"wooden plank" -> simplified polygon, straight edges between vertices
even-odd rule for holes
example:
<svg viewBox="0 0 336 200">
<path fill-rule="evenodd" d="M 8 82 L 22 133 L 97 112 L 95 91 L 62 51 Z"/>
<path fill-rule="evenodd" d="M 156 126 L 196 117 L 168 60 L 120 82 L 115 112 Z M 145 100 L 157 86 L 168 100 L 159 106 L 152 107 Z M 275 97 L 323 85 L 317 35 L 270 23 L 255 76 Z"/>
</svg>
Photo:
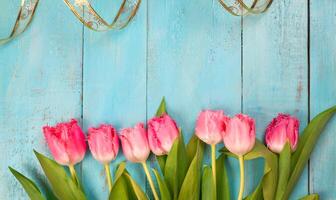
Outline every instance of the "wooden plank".
<svg viewBox="0 0 336 200">
<path fill-rule="evenodd" d="M 83 110 L 84 126 L 86 130 L 90 126 L 96 126 L 100 123 L 111 123 L 118 129 L 133 126 L 138 122 L 145 122 L 146 118 L 146 15 L 146 1 L 142 1 L 138 12 L 133 21 L 124 30 L 101 33 L 94 32 L 85 28 L 84 55 L 84 98 Z M 83 179 L 89 199 L 105 199 L 108 195 L 108 190 L 103 167 L 89 155 L 83 165 Z M 145 189 L 145 179 L 142 168 L 137 164 L 129 163 L 128 168 L 139 184 Z M 101 12 L 108 13 L 110 6 L 100 4 Z M 124 157 L 119 156 L 116 162 L 112 163 L 111 171 Z M 120 148 L 120 156 L 122 152 Z"/>
<path fill-rule="evenodd" d="M 15 1 L 0 1 L 1 12 L 0 15 L 0 40 L 9 36 L 15 24 L 16 18 L 17 18 L 17 14 L 20 8 L 20 3 Z"/>
<path fill-rule="evenodd" d="M 336 62 L 334 54 L 336 50 L 335 26 L 336 24 L 336 1 L 311 1 L 310 7 L 311 35 L 311 54 L 311 92 L 310 90 L 311 98 L 310 109 L 312 118 L 320 112 L 336 104 Z M 310 192 L 320 194 L 322 199 L 336 199 L 336 193 L 334 192 L 336 187 L 336 180 L 335 182 L 336 173 L 335 169 L 336 163 L 335 157 L 336 151 L 336 141 L 335 137 L 336 119 L 332 119 L 331 123 L 321 136 L 313 153 L 310 162 Z"/>
<path fill-rule="evenodd" d="M 257 135 L 259 139 L 263 139 L 266 126 L 277 113 L 282 112 L 288 113 L 297 116 L 301 122 L 301 129 L 305 127 L 307 123 L 308 109 L 308 82 L 307 34 L 307 0 L 301 0 L 293 1 L 290 0 L 274 1 L 267 13 L 257 16 L 248 16 L 244 18 L 243 23 L 243 111 L 256 119 L 257 127 Z M 260 179 L 261 174 L 257 173 L 263 162 L 253 162 L 248 164 L 247 177 L 249 179 L 248 183 L 247 192 L 251 191 L 256 186 Z M 306 169 L 291 198 L 295 199 L 308 193 L 308 174 Z"/>
<path fill-rule="evenodd" d="M 194 126 L 198 113 L 203 109 L 223 109 L 228 114 L 232 114 L 240 112 L 241 106 L 241 32 L 241 23 L 239 18 L 233 17 L 226 12 L 216 0 L 210 1 L 197 0 L 193 1 L 169 0 L 162 1 L 149 1 L 148 9 L 148 84 L 147 92 L 148 100 L 148 119 L 153 116 L 162 96 L 166 97 L 169 112 L 183 130 L 185 139 L 187 142 L 194 132 Z M 237 193 L 237 188 L 238 182 L 234 182 L 233 192 Z M 232 162 L 230 169 L 234 170 L 237 166 L 236 162 Z M 235 180 L 239 180 L 239 176 L 235 176 Z M 209 159 L 209 153 L 205 158 Z"/>
<path fill-rule="evenodd" d="M 64 121 L 74 117 L 80 119 L 81 115 L 81 44 L 81 24 L 77 23 L 62 1 L 41 1 L 37 10 L 35 19 L 28 30 L 14 41 L 0 47 L 0 152 L 0 161 L 1 165 L 0 172 L 0 199 L 28 199 L 22 188 L 8 170 L 7 166 L 12 166 L 30 177 L 41 182 L 42 176 L 42 171 L 33 153 L 33 148 L 43 153 L 50 154 L 42 134 L 41 127 L 46 124 L 53 124 L 60 121 Z M 9 1 L 0 1 L 4 3 L 12 3 Z"/>
</svg>

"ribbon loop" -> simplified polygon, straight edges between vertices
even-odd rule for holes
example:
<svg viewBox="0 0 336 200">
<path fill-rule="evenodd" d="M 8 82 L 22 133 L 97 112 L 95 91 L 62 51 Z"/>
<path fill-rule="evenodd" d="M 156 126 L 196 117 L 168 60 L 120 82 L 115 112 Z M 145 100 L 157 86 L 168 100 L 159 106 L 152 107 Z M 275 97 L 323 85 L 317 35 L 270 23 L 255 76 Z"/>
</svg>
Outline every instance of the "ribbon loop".
<svg viewBox="0 0 336 200">
<path fill-rule="evenodd" d="M 245 3 L 244 0 L 235 0 L 233 4 L 231 5 L 230 6 L 227 2 L 227 0 L 218 0 L 219 2 L 223 7 L 225 9 L 230 13 L 233 15 L 238 16 L 245 16 L 251 14 L 259 14 L 264 12 L 269 8 L 273 1 L 274 0 L 253 0 L 252 4 L 250 6 Z"/>
<path fill-rule="evenodd" d="M 141 0 L 123 0 L 113 21 L 109 23 L 103 19 L 87 0 L 64 0 L 65 3 L 79 20 L 87 27 L 95 31 L 107 31 L 113 29 L 121 29 L 128 25 L 128 24 L 132 19 L 135 15 L 139 7 Z"/>
<path fill-rule="evenodd" d="M 16 20 L 15 24 L 12 30 L 10 35 L 8 37 L 1 39 L 0 40 L 0 45 L 4 44 L 10 41 L 23 32 L 24 32 L 31 22 L 33 18 L 36 8 L 38 4 L 39 0 L 22 0 L 21 3 L 21 4 Z"/>
</svg>

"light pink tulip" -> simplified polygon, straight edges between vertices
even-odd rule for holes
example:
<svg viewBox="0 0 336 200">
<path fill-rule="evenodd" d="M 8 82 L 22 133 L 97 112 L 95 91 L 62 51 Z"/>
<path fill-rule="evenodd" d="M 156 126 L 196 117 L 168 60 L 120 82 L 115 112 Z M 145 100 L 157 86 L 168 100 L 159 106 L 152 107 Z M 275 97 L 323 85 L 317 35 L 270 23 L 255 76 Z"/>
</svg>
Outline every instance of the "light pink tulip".
<svg viewBox="0 0 336 200">
<path fill-rule="evenodd" d="M 168 154 L 175 140 L 179 135 L 179 131 L 175 122 L 169 115 L 165 114 L 163 116 L 157 117 L 152 118 L 148 123 L 148 134 L 149 144 L 150 148 L 154 154 L 159 155 L 163 155 Z"/>
<path fill-rule="evenodd" d="M 74 165 L 79 162 L 83 160 L 86 151 L 86 147 L 85 136 L 82 130 L 78 125 L 76 120 L 72 119 L 70 122 L 62 123 L 58 124 L 54 127 L 47 126 L 43 127 L 43 132 L 48 145 L 53 156 L 56 161 L 57 162 L 62 165 Z"/>
<path fill-rule="evenodd" d="M 141 163 L 146 161 L 150 153 L 150 151 L 148 143 L 147 134 L 143 123 L 139 123 L 133 128 L 127 128 L 120 131 L 120 138 L 122 146 L 123 152 L 123 153 L 128 160 L 132 162 L 137 162 Z"/>
<path fill-rule="evenodd" d="M 297 146 L 299 135 L 299 120 L 296 118 L 286 114 L 280 114 L 275 118 L 274 118 L 270 124 L 268 126 L 266 130 L 265 139 L 267 146 L 271 151 L 278 153 L 280 153 L 283 149 L 287 141 L 289 142 L 292 151 L 295 151 Z"/>
<path fill-rule="evenodd" d="M 109 163 L 116 158 L 119 148 L 119 142 L 118 138 L 117 133 L 114 127 L 110 125 L 101 125 L 97 128 L 92 127 L 88 129 L 88 141 L 89 147 L 94 158 L 99 161 L 103 164 L 107 164 Z"/>
<path fill-rule="evenodd" d="M 199 114 L 196 125 L 196 136 L 207 144 L 214 145 L 222 141 L 222 135 L 224 134 L 226 130 L 226 126 L 228 119 L 228 117 L 224 115 L 223 111 L 204 110 Z"/>
<path fill-rule="evenodd" d="M 255 120 L 250 117 L 246 115 L 240 114 L 239 114 L 229 120 L 226 131 L 223 136 L 223 140 L 226 148 L 231 152 L 239 156 L 240 156 L 244 155 L 252 150 L 254 146 L 255 142 L 256 133 L 255 132 Z"/>
</svg>

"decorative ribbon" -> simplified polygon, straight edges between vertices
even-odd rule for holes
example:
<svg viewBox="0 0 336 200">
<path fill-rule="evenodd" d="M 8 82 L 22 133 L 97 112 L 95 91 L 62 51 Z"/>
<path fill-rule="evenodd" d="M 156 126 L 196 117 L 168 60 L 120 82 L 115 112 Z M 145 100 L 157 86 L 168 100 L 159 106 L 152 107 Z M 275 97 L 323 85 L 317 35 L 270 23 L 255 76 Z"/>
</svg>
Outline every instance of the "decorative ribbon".
<svg viewBox="0 0 336 200">
<path fill-rule="evenodd" d="M 16 19 L 16 21 L 11 33 L 8 37 L 1 39 L 0 40 L 0 45 L 4 44 L 10 41 L 17 36 L 26 30 L 26 29 L 32 20 L 37 6 L 39 1 L 40 0 L 22 0 L 21 3 L 20 9 Z"/>
<path fill-rule="evenodd" d="M 87 27 L 93 30 L 98 31 L 107 31 L 113 29 L 121 29 L 125 27 L 132 19 L 135 15 L 139 7 L 141 0 L 123 0 L 119 9 L 114 19 L 111 23 L 106 22 L 95 10 L 87 0 L 64 0 L 65 3 L 79 20 Z"/>
<path fill-rule="evenodd" d="M 244 3 L 244 0 L 236 0 L 233 5 L 229 6 L 225 1 L 226 0 L 218 0 L 223 7 L 230 13 L 233 15 L 238 16 L 244 16 L 250 14 L 259 14 L 265 12 L 269 8 L 273 1 L 274 0 L 253 0 L 253 2 L 251 6 L 246 5 L 246 3 Z"/>
</svg>

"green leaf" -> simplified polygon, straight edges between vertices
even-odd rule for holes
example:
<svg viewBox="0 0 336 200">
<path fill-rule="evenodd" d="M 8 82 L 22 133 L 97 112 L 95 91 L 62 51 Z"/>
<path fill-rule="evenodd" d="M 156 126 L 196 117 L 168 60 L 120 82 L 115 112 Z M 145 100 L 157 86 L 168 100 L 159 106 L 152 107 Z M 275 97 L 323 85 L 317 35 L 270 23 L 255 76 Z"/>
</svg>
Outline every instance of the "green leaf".
<svg viewBox="0 0 336 200">
<path fill-rule="evenodd" d="M 178 199 L 180 200 L 199 199 L 200 197 L 201 180 L 202 176 L 201 172 L 202 170 L 202 166 L 204 151 L 204 144 L 200 141 L 198 141 L 197 150 L 197 151 L 190 165 L 186 175 L 183 181 L 183 183 L 179 193 Z M 180 162 L 183 160 L 179 160 Z"/>
<path fill-rule="evenodd" d="M 188 169 L 186 157 L 187 157 L 186 149 L 183 140 L 182 132 L 180 135 L 175 141 L 168 155 L 165 167 L 164 176 L 168 187 L 174 198 L 172 199 L 177 199 L 179 192 L 185 176 Z"/>
<path fill-rule="evenodd" d="M 45 199 L 40 191 L 36 185 L 33 181 L 26 177 L 25 176 L 14 169 L 10 167 L 9 168 L 9 169 L 11 172 L 16 178 L 20 183 L 28 195 L 31 200 L 43 200 Z"/>
<path fill-rule="evenodd" d="M 310 194 L 312 195 L 308 195 L 304 197 L 300 198 L 300 200 L 319 200 L 319 195 L 317 194 Z"/>
<path fill-rule="evenodd" d="M 142 200 L 148 200 L 147 196 L 146 195 L 142 190 L 141 188 L 134 180 L 125 169 L 125 164 L 126 163 L 122 162 L 117 169 L 115 181 L 112 187 L 109 197 L 110 200 L 120 199 L 123 200 L 131 200 L 135 199 Z"/>
<path fill-rule="evenodd" d="M 216 200 L 215 189 L 214 181 L 213 179 L 212 170 L 210 166 L 206 166 L 204 169 L 202 179 L 202 200 Z"/>
<path fill-rule="evenodd" d="M 194 134 L 188 143 L 186 147 L 187 154 L 188 160 L 188 167 L 189 165 L 193 159 L 196 153 L 199 141 L 198 137 Z"/>
<path fill-rule="evenodd" d="M 313 150 L 318 138 L 322 132 L 328 122 L 336 112 L 336 106 L 328 109 L 318 115 L 310 122 L 301 135 L 296 151 L 293 155 L 291 162 L 291 173 L 286 190 L 283 198 L 288 199 L 303 170 L 305 166 L 309 159 L 310 155 Z"/>
<path fill-rule="evenodd" d="M 159 199 L 164 200 L 171 200 L 171 196 L 168 188 L 165 182 L 161 177 L 159 173 L 156 171 L 158 170 L 152 169 L 154 173 L 159 187 L 160 193 L 161 198 Z"/>
<path fill-rule="evenodd" d="M 256 140 L 256 143 L 252 151 L 245 155 L 244 159 L 248 160 L 252 160 L 258 158 L 264 158 L 265 160 L 264 175 L 262 179 L 262 181 L 263 195 L 264 199 L 274 199 L 275 194 L 277 185 L 278 177 L 278 167 L 277 156 L 266 148 L 260 141 Z"/>
<path fill-rule="evenodd" d="M 128 200 L 132 199 L 130 196 L 129 190 L 128 181 L 124 173 L 122 173 L 118 178 L 113 185 L 112 189 L 109 196 L 109 200 L 117 200 L 115 199 L 122 200 Z"/>
<path fill-rule="evenodd" d="M 131 187 L 134 193 L 135 199 L 140 200 L 146 200 L 148 199 L 145 193 L 143 192 L 141 188 L 128 173 L 129 172 L 125 171 L 124 174 L 128 181 L 129 186 Z"/>
<path fill-rule="evenodd" d="M 125 162 L 121 162 L 118 166 L 115 174 L 114 182 L 116 182 L 124 172 L 126 167 L 126 163 Z"/>
<path fill-rule="evenodd" d="M 165 97 L 163 97 L 159 106 L 157 110 L 156 115 L 158 117 L 162 116 L 162 115 L 167 113 L 166 108 L 166 106 Z"/>
<path fill-rule="evenodd" d="M 279 159 L 279 177 L 276 195 L 276 200 L 281 200 L 286 189 L 290 173 L 291 152 L 291 148 L 289 143 L 287 142 L 284 148 L 280 154 Z"/>
<path fill-rule="evenodd" d="M 68 199 L 85 200 L 86 198 L 83 192 L 72 179 L 68 176 L 63 167 L 59 165 L 54 161 L 35 151 L 34 152 L 35 154 L 40 163 L 40 164 L 52 187 L 54 194 L 60 199 Z"/>
<path fill-rule="evenodd" d="M 216 163 L 216 168 L 217 190 L 217 199 L 230 199 L 230 186 L 227 172 L 225 164 L 225 160 L 226 156 L 223 154 L 222 154 L 217 158 Z"/>
<path fill-rule="evenodd" d="M 157 161 L 161 170 L 161 172 L 164 172 L 165 171 L 165 167 L 167 158 L 167 155 L 164 155 L 160 156 L 156 156 Z"/>
<path fill-rule="evenodd" d="M 250 152 L 244 156 L 244 160 L 251 160 L 259 158 L 264 158 L 265 162 L 264 170 L 264 174 L 262 180 L 262 185 L 263 191 L 262 189 L 264 199 L 274 199 L 277 185 L 278 177 L 278 165 L 277 156 L 266 148 L 260 141 L 256 140 L 255 146 L 254 147 L 251 152 Z M 229 152 L 225 149 L 224 148 L 223 152 L 228 155 L 237 158 L 237 156 Z M 258 196 L 257 192 L 258 188 L 256 188 L 256 196 Z"/>
<path fill-rule="evenodd" d="M 262 182 L 260 182 L 254 192 L 246 197 L 246 198 L 243 199 L 245 200 L 265 200 L 263 199 L 262 186 Z"/>
</svg>

